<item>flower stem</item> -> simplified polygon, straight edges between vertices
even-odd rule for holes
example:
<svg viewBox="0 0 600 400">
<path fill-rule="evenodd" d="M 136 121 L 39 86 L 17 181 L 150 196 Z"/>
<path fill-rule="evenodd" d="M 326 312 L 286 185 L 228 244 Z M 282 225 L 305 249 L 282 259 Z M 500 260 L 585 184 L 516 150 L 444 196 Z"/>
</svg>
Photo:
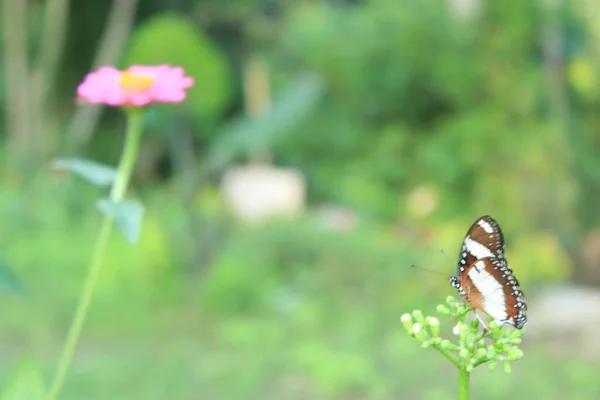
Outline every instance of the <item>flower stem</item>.
<svg viewBox="0 0 600 400">
<path fill-rule="evenodd" d="M 439 346 L 435 346 L 436 349 L 458 368 L 460 368 L 460 362 L 457 356 L 456 356 L 451 352 L 446 349 Z"/>
<path fill-rule="evenodd" d="M 133 171 L 138 152 L 142 129 L 143 113 L 141 109 L 135 108 L 131 108 L 127 110 L 128 112 L 128 123 L 126 137 L 124 147 L 119 164 L 116 178 L 110 193 L 110 199 L 115 203 L 123 200 L 129 180 Z"/>
<path fill-rule="evenodd" d="M 108 216 L 105 216 L 97 239 L 92 262 L 87 275 L 75 314 L 69 329 L 66 341 L 64 345 L 61 357 L 59 361 L 56 373 L 46 399 L 51 400 L 56 399 L 61 388 L 72 360 L 73 356 L 93 294 L 101 268 L 104 251 L 108 243 L 113 224 L 113 219 Z"/>
<path fill-rule="evenodd" d="M 110 215 L 105 215 L 97 238 L 91 263 L 89 267 L 75 313 L 71 323 L 54 378 L 45 400 L 53 400 L 57 399 L 72 361 L 88 311 L 100 274 L 104 255 L 115 220 Z M 119 164 L 116 177 L 110 192 L 110 200 L 116 203 L 122 201 L 136 161 L 142 130 L 142 109 L 128 109 L 128 123 L 124 147 Z"/>
<path fill-rule="evenodd" d="M 458 371 L 459 371 L 458 394 L 458 400 L 468 400 L 469 396 L 469 385 L 470 373 L 463 368 L 459 368 Z"/>
</svg>

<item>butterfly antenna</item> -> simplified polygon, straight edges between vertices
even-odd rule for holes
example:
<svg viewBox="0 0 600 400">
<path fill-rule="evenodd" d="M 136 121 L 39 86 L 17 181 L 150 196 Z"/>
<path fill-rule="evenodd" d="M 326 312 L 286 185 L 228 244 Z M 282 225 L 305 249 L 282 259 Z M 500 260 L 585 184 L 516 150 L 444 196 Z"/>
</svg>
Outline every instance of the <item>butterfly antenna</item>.
<svg viewBox="0 0 600 400">
<path fill-rule="evenodd" d="M 446 253 L 443 248 L 441 249 L 440 250 L 441 254 L 443 255 L 445 259 L 448 266 L 452 269 L 453 269 L 453 267 Z"/>
<path fill-rule="evenodd" d="M 420 270 L 427 272 L 436 274 L 445 276 L 447 275 L 441 272 L 420 267 L 414 264 L 410 264 L 410 267 L 415 269 Z"/>
</svg>

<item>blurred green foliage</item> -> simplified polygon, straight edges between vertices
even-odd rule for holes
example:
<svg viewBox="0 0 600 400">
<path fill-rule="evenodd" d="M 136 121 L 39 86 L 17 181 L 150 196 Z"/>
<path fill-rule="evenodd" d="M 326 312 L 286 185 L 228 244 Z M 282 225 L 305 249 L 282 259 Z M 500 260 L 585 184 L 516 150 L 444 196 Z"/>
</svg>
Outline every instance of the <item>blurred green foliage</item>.
<svg viewBox="0 0 600 400">
<path fill-rule="evenodd" d="M 176 222 L 186 214 L 174 198 L 146 196 L 147 216 L 138 247 L 133 247 L 117 234 L 113 239 L 78 359 L 64 398 L 160 399 L 168 393 L 179 398 L 272 399 L 283 398 L 371 398 L 380 399 L 415 396 L 426 399 L 445 398 L 456 389 L 451 367 L 420 351 L 404 333 L 398 317 L 413 306 L 431 310 L 439 298 L 451 292 L 445 278 L 407 267 L 414 261 L 443 265 L 434 248 L 424 251 L 434 256 L 424 258 L 416 239 L 399 240 L 396 233 L 368 220 L 361 220 L 352 232 L 341 233 L 325 226 L 314 214 L 291 220 L 276 220 L 261 226 L 229 226 L 201 280 L 187 274 L 177 247 L 183 233 Z M 68 204 L 84 204 L 98 194 L 79 180 L 48 178 L 55 185 L 36 187 L 36 196 L 55 190 L 56 201 L 36 214 L 28 214 L 29 224 L 15 224 L 10 235 L 4 235 L 3 250 L 27 286 L 28 297 L 6 299 L 0 304 L 7 357 L 0 370 L 5 377 L 23 353 L 34 353 L 47 373 L 53 366 L 63 332 L 80 285 L 97 228 L 98 217 L 93 211 L 74 218 Z M 599 366 L 591 361 L 559 358 L 525 338 L 527 357 L 510 378 L 486 371 L 474 375 L 474 395 L 495 400 L 511 396 L 524 399 L 542 392 L 548 399 L 561 398 L 546 383 L 550 380 L 575 398 L 587 399 L 590 392 L 600 389 L 595 375 L 589 372 Z M 209 231 L 217 221 L 226 226 L 228 217 L 220 207 L 203 207 L 202 220 Z M 441 235 L 456 238 L 463 227 L 441 228 Z M 201 207 L 212 201 L 197 199 Z M 532 287 L 525 273 L 526 290 Z M 426 383 L 433 376 L 436 384 Z"/>
<path fill-rule="evenodd" d="M 187 75 L 194 77 L 195 83 L 187 92 L 188 96 L 184 107 L 188 107 L 191 115 L 201 118 L 213 120 L 221 116 L 230 97 L 230 69 L 222 53 L 200 29 L 194 25 L 191 20 L 175 14 L 159 14 L 143 22 L 134 32 L 129 41 L 129 46 L 123 58 L 121 68 L 134 64 L 155 65 L 166 64 L 182 66 Z"/>
<path fill-rule="evenodd" d="M 37 399 L 41 398 L 45 395 L 45 390 L 43 378 L 35 363 L 31 360 L 25 359 L 17 366 L 15 373 L 3 389 L 1 395 L 3 399 L 10 400 Z"/>
<path fill-rule="evenodd" d="M 445 248 L 452 263 L 468 224 L 481 214 L 493 214 L 506 230 L 508 257 L 528 295 L 539 285 L 564 281 L 582 269 L 581 242 L 598 228 L 600 191 L 598 172 L 598 15 L 586 11 L 584 2 L 547 9 L 544 2 L 483 2 L 480 14 L 466 19 L 455 14 L 447 1 L 309 1 L 219 0 L 163 2 L 141 0 L 132 35 L 119 65 L 165 62 L 182 65 L 197 82 L 183 107 L 156 107 L 146 117 L 146 145 L 132 191 L 146 203 L 145 217 L 139 243 L 134 247 L 117 235 L 112 239 L 101 283 L 64 398 L 69 399 L 386 399 L 396 398 L 447 399 L 455 390 L 451 367 L 422 352 L 405 336 L 398 317 L 409 308 L 429 309 L 452 290 L 444 277 L 407 268 L 411 262 L 450 275 L 452 271 L 438 251 Z M 19 182 L 11 164 L 3 161 L 0 194 L 0 259 L 15 269 L 26 296 L 0 295 L 1 378 L 7 383 L 22 355 L 34 353 L 46 377 L 51 374 L 83 277 L 100 217 L 92 204 L 103 192 L 76 179 L 40 170 L 31 182 Z M 218 194 L 219 176 L 229 166 L 246 161 L 257 150 L 269 149 L 275 164 L 296 167 L 307 178 L 309 210 L 301 217 L 248 227 L 234 221 Z M 510 376 L 480 370 L 473 376 L 474 398 L 491 399 L 542 397 L 546 399 L 590 399 L 600 390 L 597 361 L 561 356 L 524 336 L 525 357 Z M 56 90 L 56 119 L 65 127 L 74 111 L 73 88 L 89 68 L 101 21 L 111 4 L 72 2 L 70 33 Z M 242 83 L 244 61 L 258 57 L 269 65 L 273 96 L 272 113 L 263 119 L 245 116 Z M 122 141 L 122 115 L 108 109 L 87 152 L 92 158 L 114 165 Z M 314 209 L 322 203 L 346 206 L 357 214 L 357 224 L 349 233 L 328 229 Z M 186 156 L 181 149 L 193 151 L 194 158 L 180 169 L 173 167 Z M 63 129 L 45 141 L 64 141 Z M 3 132 L 3 143 L 7 149 L 11 138 Z"/>
<path fill-rule="evenodd" d="M 552 185 L 558 174 L 568 175 L 563 134 L 540 109 L 548 105 L 539 90 L 545 74 L 543 63 L 534 63 L 539 46 L 535 25 L 536 9 L 530 5 L 513 2 L 492 7 L 480 23 L 468 24 L 451 18 L 442 2 L 408 2 L 399 9 L 395 1 L 377 1 L 346 8 L 325 5 L 300 7 L 291 17 L 283 40 L 286 58 L 298 60 L 327 78 L 329 89 L 327 103 L 314 118 L 299 127 L 298 133 L 282 143 L 281 158 L 316 166 L 314 190 L 329 200 L 341 201 L 388 219 L 405 212 L 392 197 L 425 182 L 433 182 L 447 201 L 438 215 L 486 209 L 502 215 L 503 210 L 511 210 L 509 218 L 528 220 L 527 216 L 516 212 L 533 208 L 554 212 L 557 204 L 543 194 L 543 188 Z M 541 187 L 539 199 L 525 192 L 524 177 L 533 175 Z M 468 199 L 476 204 L 466 209 L 462 204 Z M 528 202 L 526 208 L 514 206 Z M 507 194 L 499 204 L 501 193 Z M 555 154 L 551 163 L 549 154 Z"/>
</svg>

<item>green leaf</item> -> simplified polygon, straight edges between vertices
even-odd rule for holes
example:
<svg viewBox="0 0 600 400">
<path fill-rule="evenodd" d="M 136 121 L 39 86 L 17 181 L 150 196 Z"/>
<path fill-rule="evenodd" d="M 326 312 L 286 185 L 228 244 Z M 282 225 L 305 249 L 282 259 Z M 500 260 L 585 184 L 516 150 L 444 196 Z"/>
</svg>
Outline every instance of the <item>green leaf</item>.
<svg viewBox="0 0 600 400">
<path fill-rule="evenodd" d="M 207 118 L 217 118 L 223 112 L 229 101 L 231 93 L 230 70 L 225 56 L 203 31 L 188 18 L 170 13 L 164 13 L 145 20 L 133 33 L 123 59 L 123 65 L 142 64 L 153 65 L 166 64 L 183 67 L 187 75 L 192 77 L 195 81 L 194 85 L 186 91 L 188 96 L 184 104 L 193 112 Z"/>
<path fill-rule="evenodd" d="M 310 74 L 300 79 L 280 97 L 276 98 L 268 115 L 263 118 L 240 117 L 228 126 L 219 134 L 212 153 L 211 165 L 218 167 L 222 166 L 234 157 L 240 154 L 249 153 L 255 150 L 268 148 L 277 137 L 287 132 L 302 120 L 316 103 L 322 93 L 323 85 L 319 78 Z"/>
<path fill-rule="evenodd" d="M 60 170 L 66 170 L 75 173 L 87 181 L 95 185 L 102 187 L 106 187 L 113 183 L 116 176 L 116 170 L 113 168 L 99 163 L 83 159 L 69 158 L 61 158 L 53 161 L 51 165 L 54 168 Z"/>
<path fill-rule="evenodd" d="M 23 292 L 23 288 L 13 271 L 4 261 L 0 260 L 0 290 L 10 294 L 20 294 Z"/>
<path fill-rule="evenodd" d="M 0 400 L 38 400 L 43 399 L 45 392 L 45 385 L 43 377 L 40 371 L 34 362 L 30 358 L 26 358 L 21 361 L 12 375 L 6 383 L 1 395 Z"/>
<path fill-rule="evenodd" d="M 115 220 L 117 225 L 121 230 L 129 242 L 134 243 L 138 241 L 142 223 L 144 208 L 141 202 L 134 200 L 126 200 L 116 203 L 109 199 L 105 198 L 98 200 L 97 207 L 103 214 L 111 216 Z"/>
</svg>

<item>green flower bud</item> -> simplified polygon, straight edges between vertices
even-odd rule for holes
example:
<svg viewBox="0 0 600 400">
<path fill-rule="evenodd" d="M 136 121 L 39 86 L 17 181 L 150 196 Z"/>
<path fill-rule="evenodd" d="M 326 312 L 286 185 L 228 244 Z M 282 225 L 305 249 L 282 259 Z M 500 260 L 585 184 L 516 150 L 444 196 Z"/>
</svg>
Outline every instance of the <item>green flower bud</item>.
<svg viewBox="0 0 600 400">
<path fill-rule="evenodd" d="M 500 353 L 504 351 L 504 344 L 500 341 L 496 341 L 494 344 L 494 346 L 497 352 Z"/>
<path fill-rule="evenodd" d="M 432 344 L 433 344 L 437 346 L 439 346 L 442 342 L 442 338 L 440 337 L 436 337 L 431 339 Z"/>
<path fill-rule="evenodd" d="M 441 347 L 448 350 L 454 351 L 458 350 L 458 347 L 453 343 L 448 340 L 442 340 L 442 341 L 440 344 Z"/>
<path fill-rule="evenodd" d="M 472 354 L 475 350 L 474 342 L 468 336 L 466 343 L 466 347 Z"/>
<path fill-rule="evenodd" d="M 493 345 L 489 345 L 487 349 L 487 355 L 488 359 L 495 359 L 497 355 L 498 354 L 496 349 Z"/>
<path fill-rule="evenodd" d="M 412 317 L 410 314 L 406 313 L 402 315 L 400 319 L 402 323 L 406 330 L 410 333 L 412 333 L 413 321 Z"/>
<path fill-rule="evenodd" d="M 466 372 L 470 373 L 472 372 L 474 368 L 473 364 L 470 363 L 465 366 L 465 368 Z"/>
<path fill-rule="evenodd" d="M 421 311 L 419 310 L 414 310 L 412 313 L 412 315 L 415 321 L 422 325 L 425 325 L 425 319 Z"/>
<path fill-rule="evenodd" d="M 460 333 L 460 324 L 458 324 L 453 327 L 452 331 L 454 335 L 459 335 Z"/>
<path fill-rule="evenodd" d="M 515 361 L 520 359 L 524 357 L 524 352 L 520 349 L 517 347 L 512 347 L 508 352 L 505 358 L 509 361 Z"/>
<path fill-rule="evenodd" d="M 439 304 L 436 309 L 438 313 L 439 313 L 443 315 L 450 316 L 452 315 L 452 311 L 447 307 L 445 305 Z"/>
<path fill-rule="evenodd" d="M 457 315 L 459 316 L 463 316 L 468 313 L 468 311 L 471 309 L 463 303 L 457 303 L 456 310 Z"/>
<path fill-rule="evenodd" d="M 415 337 L 422 342 L 424 342 L 426 339 L 425 335 L 423 331 L 422 325 L 418 323 L 415 323 L 412 327 L 412 329 L 411 330 Z"/>
<path fill-rule="evenodd" d="M 521 343 L 522 341 L 522 339 L 517 337 L 518 338 L 511 338 L 509 341 L 510 344 L 517 345 Z"/>
<path fill-rule="evenodd" d="M 474 318 L 471 323 L 472 328 L 475 330 L 477 330 L 479 327 L 480 322 L 478 318 Z"/>
<path fill-rule="evenodd" d="M 465 348 L 462 348 L 459 352 L 459 357 L 465 360 L 469 359 L 471 357 L 471 353 Z"/>
<path fill-rule="evenodd" d="M 524 329 L 514 329 L 510 335 L 511 338 L 518 338 L 522 336 L 524 332 Z"/>
<path fill-rule="evenodd" d="M 487 358 L 487 350 L 484 348 L 479 348 L 476 353 L 476 356 L 478 360 L 482 360 L 486 358 Z"/>
<path fill-rule="evenodd" d="M 510 363 L 509 362 L 505 362 L 504 365 L 504 371 L 506 374 L 510 374 L 512 370 L 511 369 Z"/>
<path fill-rule="evenodd" d="M 431 342 L 428 340 L 427 340 L 423 342 L 422 345 L 423 348 L 430 348 L 431 346 Z"/>
<path fill-rule="evenodd" d="M 489 370 L 491 371 L 495 370 L 496 366 L 497 366 L 497 362 L 495 361 L 491 361 L 489 365 Z"/>
<path fill-rule="evenodd" d="M 426 319 L 426 323 L 429 327 L 432 335 L 434 337 L 438 337 L 440 333 L 440 324 L 439 319 L 438 319 L 434 317 L 427 317 Z"/>
<path fill-rule="evenodd" d="M 495 341 L 496 344 L 503 345 L 500 347 L 502 347 L 506 344 L 508 344 L 509 340 L 505 338 L 501 337 L 499 339 L 498 337 Z"/>
<path fill-rule="evenodd" d="M 464 324 L 459 323 L 459 334 L 461 341 L 466 341 L 467 338 L 470 332 L 470 330 L 468 326 Z"/>
</svg>

